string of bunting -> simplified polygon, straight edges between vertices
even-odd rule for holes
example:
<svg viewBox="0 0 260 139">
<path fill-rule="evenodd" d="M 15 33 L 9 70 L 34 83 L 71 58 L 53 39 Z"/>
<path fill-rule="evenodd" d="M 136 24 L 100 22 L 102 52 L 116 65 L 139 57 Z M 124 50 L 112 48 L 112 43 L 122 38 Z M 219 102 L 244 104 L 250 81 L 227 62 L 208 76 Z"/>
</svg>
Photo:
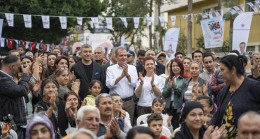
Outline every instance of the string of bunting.
<svg viewBox="0 0 260 139">
<path fill-rule="evenodd" d="M 79 25 L 83 25 L 83 19 L 86 18 L 90 18 L 94 27 L 96 28 L 100 28 L 100 22 L 101 20 L 105 20 L 107 29 L 113 29 L 113 18 L 119 18 L 122 22 L 125 28 L 129 27 L 128 26 L 127 19 L 129 18 L 133 19 L 134 24 L 134 28 L 138 28 L 139 26 L 140 18 L 142 18 L 146 19 L 146 23 L 148 27 L 149 26 L 153 24 L 153 20 L 152 17 L 103 17 L 105 18 L 97 17 L 86 17 L 66 16 L 45 15 L 35 15 L 12 13 L 6 13 L 0 12 L 0 14 L 5 14 L 6 20 L 8 24 L 8 26 L 13 27 L 14 27 L 14 15 L 22 15 L 24 20 L 25 26 L 25 28 L 32 28 L 32 16 L 40 16 L 42 20 L 44 30 L 45 29 L 50 29 L 50 17 L 59 17 L 59 20 L 61 25 L 61 29 L 67 29 L 67 18 L 76 18 L 77 20 L 77 24 Z M 172 26 L 176 25 L 175 24 L 176 16 L 182 16 L 183 19 L 187 19 L 189 15 L 191 15 L 191 21 L 193 21 L 193 17 L 197 18 L 198 16 L 202 16 L 203 19 L 209 18 L 213 18 L 214 13 L 215 17 L 223 15 L 223 9 L 219 11 L 218 10 L 209 12 L 199 13 L 183 15 L 178 15 L 172 16 L 170 17 Z M 225 8 L 233 15 L 237 13 L 240 14 L 244 12 L 244 4 L 240 5 L 240 9 L 237 5 L 231 8 Z M 256 13 L 258 13 L 260 8 L 260 1 L 256 0 L 253 5 L 253 2 L 251 2 L 245 3 Z M 159 19 L 160 23 L 163 28 L 166 24 L 166 21 L 165 16 L 160 16 Z"/>
</svg>

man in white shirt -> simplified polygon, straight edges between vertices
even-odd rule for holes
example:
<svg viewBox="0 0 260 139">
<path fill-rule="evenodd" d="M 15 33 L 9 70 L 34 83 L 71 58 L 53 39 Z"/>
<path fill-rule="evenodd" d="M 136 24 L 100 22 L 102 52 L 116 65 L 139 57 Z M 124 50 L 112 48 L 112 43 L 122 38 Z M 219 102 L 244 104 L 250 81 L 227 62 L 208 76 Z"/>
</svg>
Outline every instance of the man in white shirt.
<svg viewBox="0 0 260 139">
<path fill-rule="evenodd" d="M 123 107 L 123 109 L 127 111 L 129 114 L 131 119 L 131 123 L 133 123 L 133 120 L 135 108 L 135 104 L 133 99 L 134 93 L 134 88 L 137 82 L 138 78 L 136 67 L 132 65 L 128 65 L 127 62 L 127 53 L 126 49 L 122 47 L 118 47 L 115 51 L 116 58 L 117 60 L 117 64 L 110 66 L 107 68 L 106 77 L 106 85 L 110 90 L 109 94 L 110 93 L 115 93 L 119 94 L 124 102 Z"/>
</svg>

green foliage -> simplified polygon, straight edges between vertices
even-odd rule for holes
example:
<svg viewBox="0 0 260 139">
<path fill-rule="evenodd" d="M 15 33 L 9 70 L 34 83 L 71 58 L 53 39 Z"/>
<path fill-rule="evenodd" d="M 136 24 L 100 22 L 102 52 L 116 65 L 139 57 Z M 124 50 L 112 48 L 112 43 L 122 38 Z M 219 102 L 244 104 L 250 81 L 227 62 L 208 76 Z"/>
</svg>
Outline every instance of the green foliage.
<svg viewBox="0 0 260 139">
<path fill-rule="evenodd" d="M 149 3 L 145 0 L 111 0 L 110 4 L 109 2 L 108 5 L 108 10 L 106 16 L 109 17 L 117 17 L 119 18 L 113 18 L 113 30 L 111 30 L 111 32 L 116 42 L 119 42 L 119 40 L 122 35 L 126 36 L 126 38 L 131 38 L 131 40 L 133 40 L 132 38 L 137 34 L 142 34 L 141 32 L 146 26 L 142 21 L 146 20 L 142 18 L 140 18 L 139 28 L 137 29 L 134 28 L 133 18 L 127 18 L 128 26 L 126 29 L 123 23 L 119 17 L 139 17 L 143 17 L 148 14 L 149 10 L 148 5 Z"/>
<path fill-rule="evenodd" d="M 177 52 L 178 51 L 182 52 L 186 54 L 187 52 L 187 46 L 188 48 L 187 42 L 187 38 L 183 32 L 181 32 L 179 36 L 177 48 Z"/>
<path fill-rule="evenodd" d="M 101 12 L 105 10 L 105 5 L 98 0 L 56 0 L 0 0 L 0 6 L 1 12 L 6 13 L 15 13 L 37 15 L 44 15 L 67 16 L 78 16 L 91 17 L 98 16 Z M 14 27 L 9 27 L 5 21 L 3 32 L 3 37 L 8 38 L 13 38 L 21 40 L 38 41 L 43 40 L 48 43 L 59 43 L 62 38 L 67 35 L 67 30 L 62 30 L 61 27 L 60 22 L 58 17 L 50 17 L 50 29 L 44 29 L 42 23 L 41 16 L 32 16 L 32 29 L 25 28 L 23 19 L 22 15 L 14 15 Z M 68 28 L 73 27 L 77 25 L 76 18 L 68 18 L 67 21 L 68 21 L 67 26 Z M 2 14 L 0 18 L 4 18 L 6 17 Z M 85 19 L 84 18 L 85 22 L 90 19 Z"/>
</svg>

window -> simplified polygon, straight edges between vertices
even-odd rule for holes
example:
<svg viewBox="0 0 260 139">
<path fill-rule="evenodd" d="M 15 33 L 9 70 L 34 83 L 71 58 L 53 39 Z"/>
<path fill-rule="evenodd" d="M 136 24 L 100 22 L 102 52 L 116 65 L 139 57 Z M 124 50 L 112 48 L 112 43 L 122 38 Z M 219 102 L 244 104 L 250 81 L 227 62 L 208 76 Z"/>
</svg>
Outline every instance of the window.
<svg viewBox="0 0 260 139">
<path fill-rule="evenodd" d="M 246 51 L 249 52 L 250 51 L 254 52 L 255 50 L 255 46 L 248 46 Z"/>
</svg>

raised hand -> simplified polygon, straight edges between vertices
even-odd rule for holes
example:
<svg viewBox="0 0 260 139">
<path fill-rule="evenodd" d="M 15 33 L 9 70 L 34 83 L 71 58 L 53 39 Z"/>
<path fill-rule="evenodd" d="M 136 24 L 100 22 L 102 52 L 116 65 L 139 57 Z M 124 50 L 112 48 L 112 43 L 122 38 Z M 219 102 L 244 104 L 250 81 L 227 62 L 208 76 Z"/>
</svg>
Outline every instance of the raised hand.
<svg viewBox="0 0 260 139">
<path fill-rule="evenodd" d="M 222 125 L 220 128 L 216 127 L 215 128 L 213 132 L 211 134 L 211 139 L 221 139 L 221 138 L 223 135 L 225 131 L 225 125 Z"/>
<path fill-rule="evenodd" d="M 202 86 L 203 94 L 204 96 L 208 96 L 208 86 L 209 84 L 210 83 L 206 82 L 207 83 Z"/>
<path fill-rule="evenodd" d="M 139 74 L 139 78 L 142 83 L 144 82 L 144 78 L 142 74 L 140 72 Z"/>
<path fill-rule="evenodd" d="M 167 85 L 168 88 L 172 88 L 174 84 L 174 80 L 169 78 Z"/>
<path fill-rule="evenodd" d="M 119 126 L 118 121 L 116 118 L 112 118 L 110 125 L 110 130 L 112 134 L 112 135 L 117 136 L 121 135 L 120 134 L 120 130 Z"/>
<path fill-rule="evenodd" d="M 72 83 L 72 85 L 71 90 L 75 92 L 77 94 L 78 94 L 80 87 L 79 89 L 80 85 L 80 80 L 78 79 L 76 79 L 76 81 Z"/>
<path fill-rule="evenodd" d="M 38 94 L 37 94 L 41 87 L 42 81 L 41 79 L 40 81 L 39 81 L 35 83 L 34 84 L 31 80 L 29 83 L 30 83 L 32 87 L 32 91 L 34 96 L 38 96 Z"/>
</svg>

